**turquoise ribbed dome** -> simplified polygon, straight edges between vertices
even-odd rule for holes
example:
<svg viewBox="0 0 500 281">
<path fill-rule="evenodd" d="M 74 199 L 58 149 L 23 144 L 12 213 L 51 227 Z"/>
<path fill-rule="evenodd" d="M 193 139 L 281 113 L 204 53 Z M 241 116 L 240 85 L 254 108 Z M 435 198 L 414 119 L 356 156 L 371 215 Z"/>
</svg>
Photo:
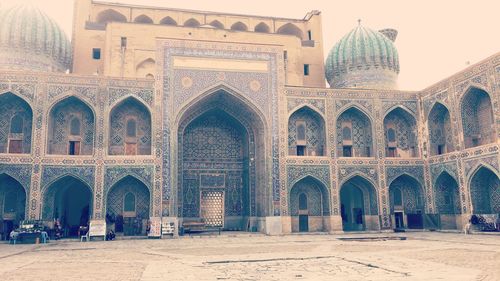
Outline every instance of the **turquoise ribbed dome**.
<svg viewBox="0 0 500 281">
<path fill-rule="evenodd" d="M 66 35 L 57 24 L 56 22 L 34 6 L 29 4 L 22 4 L 7 8 L 0 9 L 0 68 L 51 71 L 64 71 L 70 68 L 72 60 L 71 55 L 72 50 L 71 44 Z"/>
<path fill-rule="evenodd" d="M 388 29 L 379 32 L 363 26 L 360 24 L 343 37 L 331 50 L 327 58 L 325 67 L 326 71 L 326 78 L 332 88 L 391 88 L 395 87 L 396 82 L 399 71 L 399 62 L 398 53 L 393 42 L 397 34 L 396 30 Z"/>
</svg>

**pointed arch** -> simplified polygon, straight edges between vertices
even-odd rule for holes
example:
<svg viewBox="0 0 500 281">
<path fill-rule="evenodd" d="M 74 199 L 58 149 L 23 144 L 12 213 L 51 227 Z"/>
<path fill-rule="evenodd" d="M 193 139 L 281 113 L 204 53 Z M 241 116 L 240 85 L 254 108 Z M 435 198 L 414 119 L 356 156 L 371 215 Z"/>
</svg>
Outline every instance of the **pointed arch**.
<svg viewBox="0 0 500 281">
<path fill-rule="evenodd" d="M 153 24 L 153 20 L 148 16 L 143 14 L 144 15 L 141 15 L 137 16 L 134 20 L 135 23 L 149 24 Z"/>
<path fill-rule="evenodd" d="M 429 137 L 429 144 L 430 152 L 431 156 L 435 155 L 439 155 L 454 151 L 455 149 L 453 142 L 453 137 L 451 121 L 449 110 L 441 102 L 436 102 L 433 106 L 429 113 L 427 120 L 428 129 Z"/>
<path fill-rule="evenodd" d="M 414 157 L 418 157 L 419 152 L 418 145 L 418 141 L 417 124 L 416 119 L 412 113 L 401 106 L 397 106 L 387 113 L 384 118 L 384 133 L 385 139 L 386 157 L 401 157 L 405 158 Z"/>
<path fill-rule="evenodd" d="M 248 29 L 247 25 L 240 21 L 239 21 L 235 23 L 231 26 L 231 30 L 240 31 L 248 31 Z"/>
<path fill-rule="evenodd" d="M 483 89 L 475 86 L 470 86 L 465 92 L 462 98 L 460 105 L 464 143 L 465 148 L 471 148 L 496 142 L 496 127 L 491 97 L 489 93 Z"/>
<path fill-rule="evenodd" d="M 193 18 L 192 18 L 185 21 L 183 26 L 188 27 L 199 27 L 201 25 L 199 21 Z"/>
<path fill-rule="evenodd" d="M 439 214 L 446 215 L 452 215 L 461 213 L 461 207 L 459 189 L 458 183 L 456 179 L 446 171 L 442 171 L 436 179 L 433 186 L 435 202 L 436 209 Z"/>
<path fill-rule="evenodd" d="M 78 175 L 66 174 L 57 178 L 52 181 L 42 189 L 42 219 L 47 220 L 61 219 L 62 227 L 68 231 L 70 236 L 77 235 L 78 226 L 86 225 L 92 215 L 93 205 L 93 189 L 83 180 Z"/>
<path fill-rule="evenodd" d="M 76 96 L 71 95 L 63 98 L 53 103 L 49 111 L 48 117 L 49 121 L 49 127 L 47 131 L 47 142 L 48 154 L 65 155 L 92 155 L 94 147 L 95 127 L 95 116 L 94 109 L 88 103 Z M 81 132 L 80 136 L 72 136 L 70 131 L 71 127 L 71 123 L 75 118 L 79 119 Z"/>
<path fill-rule="evenodd" d="M 255 32 L 266 33 L 270 33 L 270 29 L 268 25 L 266 23 L 262 22 L 258 24 L 257 24 L 254 29 Z"/>
<path fill-rule="evenodd" d="M 101 12 L 97 15 L 96 20 L 98 23 L 105 24 L 109 22 L 127 22 L 127 18 L 122 14 L 112 9 L 108 9 Z"/>
<path fill-rule="evenodd" d="M 160 20 L 160 25 L 167 25 L 176 26 L 178 25 L 176 21 L 171 17 L 169 16 L 168 16 L 164 17 L 164 18 Z"/>
<path fill-rule="evenodd" d="M 303 231 L 325 231 L 328 226 L 323 224 L 323 216 L 330 216 L 330 193 L 327 187 L 319 180 L 313 176 L 306 176 L 295 182 L 291 187 L 289 191 L 289 196 L 288 200 L 289 204 L 289 213 L 292 218 L 292 232 Z M 301 199 L 307 202 L 302 202 L 302 208 L 300 208 Z M 304 222 L 304 218 L 305 220 L 306 227 L 303 226 Z"/>
<path fill-rule="evenodd" d="M 219 21 L 218 20 L 214 20 L 210 22 L 209 25 L 215 28 L 222 29 L 224 29 L 224 25 Z"/>
<path fill-rule="evenodd" d="M 108 189 L 105 195 L 106 201 L 105 200 L 106 213 L 114 217 L 118 216 L 127 217 L 131 217 L 146 220 L 150 218 L 152 207 L 152 192 L 148 185 L 139 178 L 132 175 L 124 175 L 122 178 L 114 182 L 112 186 Z M 126 204 L 125 199 L 128 194 L 133 194 L 135 201 L 135 210 L 126 210 L 125 206 Z M 145 229 L 140 231 L 145 233 Z"/>
<path fill-rule="evenodd" d="M 288 139 L 289 155 L 304 156 L 325 156 L 327 151 L 326 146 L 326 129 L 325 120 L 322 114 L 307 105 L 304 105 L 290 114 L 288 121 Z"/>
<path fill-rule="evenodd" d="M 347 231 L 352 230 L 379 230 L 380 228 L 378 220 L 378 199 L 376 187 L 371 180 L 362 175 L 354 174 L 342 183 L 339 190 L 341 206 L 341 214 L 343 225 L 343 229 Z"/>
<path fill-rule="evenodd" d="M 468 184 L 470 193 L 472 208 L 471 214 L 496 214 L 500 213 L 500 176 L 496 170 L 483 164 L 476 167 L 476 168 L 468 179 Z"/>
<path fill-rule="evenodd" d="M 152 119 L 150 110 L 146 105 L 135 97 L 129 96 L 115 104 L 111 110 L 109 119 L 110 129 L 109 133 L 108 150 L 109 155 L 151 155 L 152 135 Z M 127 126 L 126 122 L 130 119 L 135 119 L 137 132 L 136 136 L 127 136 Z"/>
<path fill-rule="evenodd" d="M 425 210 L 425 192 L 421 183 L 414 177 L 406 173 L 403 173 L 392 181 L 389 186 L 389 195 L 391 216 L 394 223 L 395 223 L 395 227 L 402 228 L 422 229 L 424 227 L 423 222 L 423 214 Z"/>
<path fill-rule="evenodd" d="M 156 61 L 152 58 L 147 58 L 137 64 L 136 69 L 136 76 L 139 77 L 147 77 L 148 74 L 155 73 L 156 69 Z"/>
<path fill-rule="evenodd" d="M 21 97 L 11 92 L 0 94 L 0 153 L 30 153 L 31 151 L 33 125 L 33 112 L 29 103 Z"/>
<path fill-rule="evenodd" d="M 371 119 L 365 112 L 355 105 L 352 105 L 344 109 L 338 116 L 336 123 L 337 153 L 338 156 L 347 157 L 373 157 L 373 131 Z"/>
<path fill-rule="evenodd" d="M 289 35 L 295 36 L 302 40 L 303 38 L 303 34 L 302 30 L 295 25 L 291 23 L 286 23 L 288 24 L 285 24 L 278 29 L 276 33 L 280 34 Z"/>
<path fill-rule="evenodd" d="M 229 159 L 220 163 L 220 173 L 226 173 L 227 162 L 237 163 L 238 167 L 246 167 L 241 172 L 235 171 L 234 182 L 241 182 L 246 196 L 237 204 L 226 205 L 228 215 L 232 213 L 239 218 L 243 215 L 263 215 L 270 212 L 268 203 L 271 197 L 269 182 L 269 166 L 272 161 L 266 138 L 268 131 L 264 115 L 256 105 L 240 93 L 222 84 L 203 92 L 191 100 L 180 109 L 175 120 L 178 138 L 176 152 L 177 160 L 174 164 L 174 168 L 181 175 L 197 175 L 198 179 L 194 182 L 181 176 L 175 185 L 178 190 L 178 211 L 181 217 L 200 217 L 201 203 L 197 200 L 202 196 L 200 186 L 203 176 L 197 171 L 193 171 L 191 167 L 200 161 L 208 165 L 221 158 Z M 232 183 L 228 182 L 223 184 L 227 193 Z M 236 192 L 233 198 L 239 198 L 242 193 Z M 202 145 L 207 148 L 203 151 L 196 148 Z M 224 221 L 230 225 L 238 222 Z M 209 175 L 205 179 L 218 177 Z M 249 170 L 250 164 L 253 168 Z"/>
<path fill-rule="evenodd" d="M 8 216 L 9 220 L 14 220 L 16 225 L 20 221 L 25 219 L 27 201 L 29 198 L 27 190 L 16 178 L 9 175 L 9 174 L 0 172 L 0 213 L 3 216 L 0 216 L 0 220 Z"/>
</svg>

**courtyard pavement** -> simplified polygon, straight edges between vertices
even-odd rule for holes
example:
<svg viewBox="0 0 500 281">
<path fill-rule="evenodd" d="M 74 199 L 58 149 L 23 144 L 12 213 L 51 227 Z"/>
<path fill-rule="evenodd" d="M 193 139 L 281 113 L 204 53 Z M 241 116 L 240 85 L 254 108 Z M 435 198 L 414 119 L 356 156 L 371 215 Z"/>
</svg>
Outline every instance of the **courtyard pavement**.
<svg viewBox="0 0 500 281">
<path fill-rule="evenodd" d="M 221 236 L 183 237 L 175 239 L 149 240 L 145 239 L 85 242 L 52 241 L 45 245 L 16 245 L 0 244 L 0 280 L 107 280 L 288 280 L 496 280 L 500 280 L 500 235 L 470 235 L 430 232 L 394 233 L 331 235 L 320 234 L 275 236 L 241 233 L 225 233 Z"/>
</svg>

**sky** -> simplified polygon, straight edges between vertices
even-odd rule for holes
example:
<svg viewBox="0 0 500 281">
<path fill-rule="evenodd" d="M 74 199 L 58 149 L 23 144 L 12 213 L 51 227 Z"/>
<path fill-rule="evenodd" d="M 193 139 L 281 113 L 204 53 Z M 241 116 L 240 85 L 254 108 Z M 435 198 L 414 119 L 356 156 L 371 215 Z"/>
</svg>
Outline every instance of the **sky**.
<svg viewBox="0 0 500 281">
<path fill-rule="evenodd" d="M 308 11 L 321 10 L 323 25 L 323 46 L 326 55 L 336 42 L 357 25 L 357 20 L 361 19 L 364 26 L 377 30 L 384 28 L 393 28 L 399 31 L 395 44 L 399 52 L 400 64 L 399 88 L 403 90 L 420 90 L 448 77 L 455 73 L 500 51 L 500 14 L 500 0 L 417 0 L 314 0 L 302 1 L 280 0 L 212 0 L 208 1 L 196 0 L 100 0 L 104 2 L 114 2 L 198 10 L 302 19 Z M 73 0 L 0 0 L 0 6 L 8 6 L 21 1 L 28 1 L 36 4 L 57 22 L 70 38 L 72 28 Z"/>
</svg>

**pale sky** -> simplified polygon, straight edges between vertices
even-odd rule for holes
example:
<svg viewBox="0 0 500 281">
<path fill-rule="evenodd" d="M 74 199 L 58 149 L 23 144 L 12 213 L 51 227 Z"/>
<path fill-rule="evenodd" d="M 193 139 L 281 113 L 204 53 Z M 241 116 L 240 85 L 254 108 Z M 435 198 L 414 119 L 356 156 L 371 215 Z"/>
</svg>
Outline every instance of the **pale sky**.
<svg viewBox="0 0 500 281">
<path fill-rule="evenodd" d="M 404 90 L 420 90 L 465 68 L 468 62 L 475 63 L 500 51 L 500 0 L 417 0 L 308 0 L 304 1 L 276 0 L 213 0 L 207 1 L 197 0 L 114 0 L 109 2 L 115 2 L 220 12 L 293 18 L 303 18 L 310 10 L 318 10 L 322 12 L 325 56 L 337 41 L 357 25 L 357 20 L 362 18 L 362 24 L 376 30 L 389 27 L 397 29 L 399 33 L 396 43 L 400 60 L 399 89 Z M 39 5 L 40 8 L 57 21 L 70 37 L 72 28 L 73 0 L 28 0 Z M 1 5 L 10 5 L 24 0 L 0 0 Z"/>
</svg>

